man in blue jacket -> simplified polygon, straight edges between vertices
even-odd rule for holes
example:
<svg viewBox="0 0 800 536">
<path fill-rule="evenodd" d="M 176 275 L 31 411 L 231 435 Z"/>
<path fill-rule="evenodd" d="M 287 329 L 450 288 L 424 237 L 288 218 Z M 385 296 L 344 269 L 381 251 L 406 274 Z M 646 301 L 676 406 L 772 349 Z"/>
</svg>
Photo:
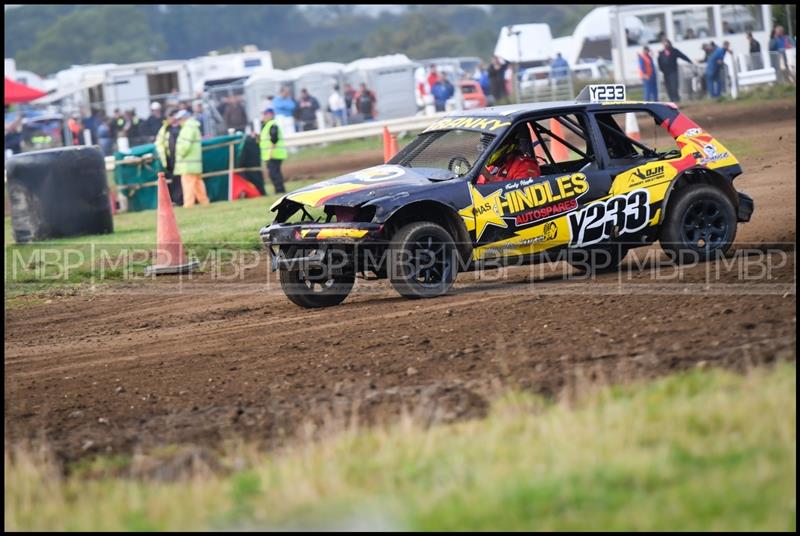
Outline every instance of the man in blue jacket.
<svg viewBox="0 0 800 536">
<path fill-rule="evenodd" d="M 441 74 L 431 91 L 435 101 L 435 107 L 436 111 L 445 111 L 446 107 L 446 101 L 454 96 L 454 86 L 448 81 L 446 73 L 441 73 Z"/>
<path fill-rule="evenodd" d="M 728 41 L 725 41 L 722 47 L 717 47 L 710 53 L 706 68 L 706 74 L 709 96 L 713 98 L 717 98 L 721 96 L 722 86 L 722 75 L 724 67 L 724 59 L 725 55 L 729 50 L 730 45 Z"/>
</svg>

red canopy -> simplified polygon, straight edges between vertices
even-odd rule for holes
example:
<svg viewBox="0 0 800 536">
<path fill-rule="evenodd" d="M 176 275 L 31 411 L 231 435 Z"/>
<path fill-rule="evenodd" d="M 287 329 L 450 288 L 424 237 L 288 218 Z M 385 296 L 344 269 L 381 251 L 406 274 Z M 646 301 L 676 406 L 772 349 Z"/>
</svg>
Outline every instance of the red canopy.
<svg viewBox="0 0 800 536">
<path fill-rule="evenodd" d="M 46 93 L 17 82 L 8 78 L 5 78 L 4 92 L 4 105 L 26 102 L 37 99 L 46 95 Z"/>
</svg>

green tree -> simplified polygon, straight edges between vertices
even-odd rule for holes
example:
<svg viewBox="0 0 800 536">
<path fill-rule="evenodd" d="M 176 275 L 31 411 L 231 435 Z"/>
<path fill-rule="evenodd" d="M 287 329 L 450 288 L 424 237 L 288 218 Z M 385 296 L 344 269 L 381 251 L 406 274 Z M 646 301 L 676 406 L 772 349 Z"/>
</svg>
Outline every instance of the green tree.
<svg viewBox="0 0 800 536">
<path fill-rule="evenodd" d="M 38 73 L 51 73 L 75 64 L 98 63 L 124 63 L 144 61 L 156 58 L 162 53 L 164 46 L 163 38 L 159 35 L 151 35 L 143 12 L 134 6 L 116 5 L 106 5 L 85 9 L 75 10 L 59 18 L 44 31 L 40 32 L 32 46 L 19 52 L 17 59 L 19 65 Z"/>
</svg>

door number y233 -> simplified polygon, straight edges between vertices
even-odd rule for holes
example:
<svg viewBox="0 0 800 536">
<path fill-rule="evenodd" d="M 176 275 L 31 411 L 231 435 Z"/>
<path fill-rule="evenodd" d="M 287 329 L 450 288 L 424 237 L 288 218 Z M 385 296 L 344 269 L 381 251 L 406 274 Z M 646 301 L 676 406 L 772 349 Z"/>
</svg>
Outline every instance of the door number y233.
<svg viewBox="0 0 800 536">
<path fill-rule="evenodd" d="M 643 188 L 632 192 L 589 205 L 581 211 L 569 214 L 569 219 L 571 231 L 571 246 L 580 247 L 591 245 L 609 239 L 616 228 L 618 235 L 634 233 L 644 228 L 650 220 L 649 192 Z"/>
</svg>

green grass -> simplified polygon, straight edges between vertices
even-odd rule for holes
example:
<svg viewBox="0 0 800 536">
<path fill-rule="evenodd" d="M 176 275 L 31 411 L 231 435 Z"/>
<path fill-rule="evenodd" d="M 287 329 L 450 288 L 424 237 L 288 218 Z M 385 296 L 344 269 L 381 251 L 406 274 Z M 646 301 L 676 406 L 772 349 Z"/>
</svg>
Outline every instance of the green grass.
<svg viewBox="0 0 800 536">
<path fill-rule="evenodd" d="M 319 442 L 303 444 L 271 456 L 240 445 L 221 458 L 232 472 L 200 475 L 173 482 L 99 476 L 61 476 L 55 465 L 30 450 L 6 453 L 5 490 L 5 529 L 10 530 L 207 530 L 275 528 L 465 530 L 796 530 L 796 365 L 784 363 L 771 368 L 754 369 L 744 376 L 717 370 L 697 370 L 646 383 L 585 391 L 576 401 L 547 402 L 527 394 L 508 395 L 494 403 L 488 418 L 424 429 L 407 420 L 390 427 L 348 431 Z M 113 475 L 121 460 L 113 459 L 106 464 Z"/>
<path fill-rule="evenodd" d="M 5 284 L 7 298 L 43 292 L 63 292 L 76 285 L 119 280 L 131 273 L 141 273 L 145 267 L 153 262 L 150 253 L 155 247 L 157 213 L 153 210 L 118 214 L 114 218 L 114 232 L 106 235 L 95 235 L 61 239 L 22 245 L 14 244 L 10 217 L 5 217 Z M 219 249 L 255 251 L 261 248 L 258 230 L 270 222 L 275 214 L 268 209 L 278 196 L 273 195 L 230 202 L 214 203 L 206 207 L 174 208 L 184 246 L 202 261 Z M 292 181 L 286 184 L 289 190 L 296 189 L 316 181 Z M 97 269 L 101 258 L 111 259 L 103 265 L 110 267 L 101 274 Z M 129 264 L 123 262 L 127 257 Z"/>
</svg>

